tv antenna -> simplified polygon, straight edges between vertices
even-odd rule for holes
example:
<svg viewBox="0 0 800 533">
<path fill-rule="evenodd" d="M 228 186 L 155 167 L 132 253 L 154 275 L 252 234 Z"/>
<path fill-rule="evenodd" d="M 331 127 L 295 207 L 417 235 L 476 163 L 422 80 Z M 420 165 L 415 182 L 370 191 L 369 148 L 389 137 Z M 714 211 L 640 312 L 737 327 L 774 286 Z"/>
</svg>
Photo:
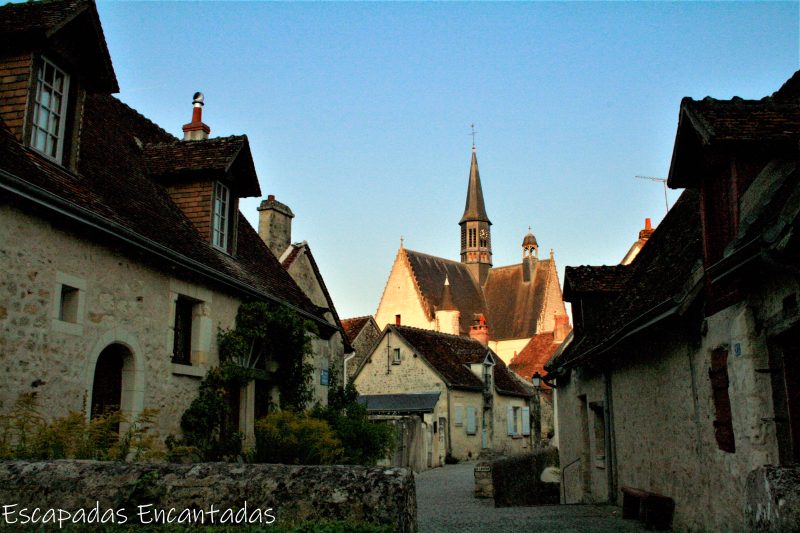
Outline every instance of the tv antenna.
<svg viewBox="0 0 800 533">
<path fill-rule="evenodd" d="M 664 191 L 665 205 L 667 212 L 669 211 L 669 206 L 667 196 L 667 178 L 654 177 L 650 176 L 644 176 L 638 175 L 634 177 L 637 179 L 642 179 L 654 181 L 662 183 Z"/>
</svg>

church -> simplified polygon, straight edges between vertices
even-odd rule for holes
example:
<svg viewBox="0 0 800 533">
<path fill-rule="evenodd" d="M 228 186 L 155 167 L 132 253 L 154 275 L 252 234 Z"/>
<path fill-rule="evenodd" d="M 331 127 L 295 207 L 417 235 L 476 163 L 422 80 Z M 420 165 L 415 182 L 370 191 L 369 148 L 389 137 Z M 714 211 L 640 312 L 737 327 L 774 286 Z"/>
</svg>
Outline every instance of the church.
<svg viewBox="0 0 800 533">
<path fill-rule="evenodd" d="M 529 379 L 533 371 L 539 371 L 569 331 L 569 320 L 566 313 L 552 249 L 548 257 L 540 258 L 537 239 L 530 230 L 522 239 L 521 263 L 494 268 L 492 257 L 491 223 L 485 206 L 475 147 L 473 143 L 465 208 L 460 221 L 460 260 L 456 261 L 406 249 L 402 243 L 398 251 L 375 316 L 377 324 L 382 328 L 389 324 L 409 326 L 451 334 L 473 337 L 489 347 L 511 368 L 526 368 L 522 378 Z M 528 360 L 523 366 L 515 357 L 524 353 Z"/>
</svg>

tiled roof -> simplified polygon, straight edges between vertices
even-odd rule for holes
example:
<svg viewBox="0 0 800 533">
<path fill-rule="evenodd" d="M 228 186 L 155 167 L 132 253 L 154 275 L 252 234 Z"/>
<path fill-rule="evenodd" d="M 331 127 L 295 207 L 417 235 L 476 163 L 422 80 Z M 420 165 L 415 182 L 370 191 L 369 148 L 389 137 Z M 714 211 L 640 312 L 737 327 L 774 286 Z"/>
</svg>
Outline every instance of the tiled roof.
<svg viewBox="0 0 800 533">
<path fill-rule="evenodd" d="M 173 178 L 195 173 L 233 174 L 237 185 L 237 192 L 240 197 L 260 196 L 261 192 L 246 135 L 240 135 L 191 141 L 175 141 L 146 144 L 143 149 L 143 157 L 147 170 L 152 176 L 162 178 Z"/>
<path fill-rule="evenodd" d="M 570 301 L 572 295 L 578 293 L 616 293 L 623 289 L 632 270 L 626 265 L 604 266 L 591 266 L 565 267 L 565 275 L 564 296 L 566 301 Z"/>
<path fill-rule="evenodd" d="M 460 223 L 467 221 L 481 221 L 490 222 L 486 212 L 476 154 L 475 150 L 473 149 L 471 161 L 470 172 L 468 184 L 468 190 L 465 205 L 465 209 Z"/>
<path fill-rule="evenodd" d="M 80 156 L 77 175 L 51 162 L 21 145 L 5 130 L 0 130 L 0 168 L 21 179 L 28 186 L 33 186 L 37 196 L 51 196 L 67 203 L 71 210 L 98 218 L 105 228 L 110 228 L 114 233 L 134 236 L 152 251 L 151 261 L 154 268 L 165 268 L 162 252 L 176 255 L 186 268 L 198 266 L 215 281 L 236 291 L 251 290 L 266 297 L 273 297 L 292 305 L 323 322 L 322 312 L 311 303 L 279 263 L 243 216 L 239 212 L 237 256 L 231 256 L 215 249 L 195 230 L 193 225 L 173 202 L 165 189 L 147 176 L 137 139 L 146 143 L 171 142 L 173 138 L 157 126 L 112 96 L 88 93 L 85 103 L 81 135 Z"/>
<path fill-rule="evenodd" d="M 74 63 L 73 66 L 92 73 L 84 76 L 82 81 L 86 86 L 104 92 L 115 93 L 120 91 L 95 4 L 93 0 L 46 0 L 44 1 L 10 3 L 0 6 L 0 49 L 21 48 L 49 52 L 48 46 L 52 46 Z M 61 34 L 63 29 L 67 34 L 64 39 L 71 41 L 68 47 L 63 47 L 54 37 Z"/>
<path fill-rule="evenodd" d="M 452 302 L 460 310 L 460 333 L 468 334 L 474 315 L 479 314 L 487 315 L 485 303 L 480 289 L 475 282 L 466 264 L 406 249 L 405 253 L 419 288 L 428 306 L 427 311 L 430 317 L 434 316 L 435 310 L 440 309 L 445 277 L 448 278 L 451 289 Z"/>
<path fill-rule="evenodd" d="M 358 402 L 366 406 L 368 413 L 390 412 L 397 413 L 428 413 L 433 411 L 440 396 L 439 392 L 431 393 L 414 393 L 371 395 L 359 395 Z"/>
<path fill-rule="evenodd" d="M 358 317 L 341 320 L 342 326 L 349 341 L 352 343 L 372 317 L 368 315 L 366 316 Z"/>
<path fill-rule="evenodd" d="M 528 343 L 519 353 L 514 356 L 509 365 L 508 368 L 524 379 L 529 380 L 534 373 L 539 371 L 540 375 L 545 375 L 544 366 L 545 364 L 555 352 L 560 343 L 555 342 L 553 332 L 545 332 L 533 336 Z"/>
<path fill-rule="evenodd" d="M 388 329 L 395 332 L 407 341 L 445 380 L 451 386 L 457 388 L 482 389 L 484 383 L 470 370 L 468 365 L 482 363 L 491 350 L 477 341 L 466 337 L 456 336 L 412 327 L 389 325 Z M 528 396 L 529 394 L 517 381 L 500 358 L 492 352 L 495 361 L 494 374 L 495 386 L 499 392 L 514 395 Z"/>
<path fill-rule="evenodd" d="M 525 282 L 523 276 L 523 264 L 519 264 L 490 269 L 484 290 L 484 294 L 488 311 L 487 316 L 490 338 L 494 340 L 528 338 L 535 334 L 538 320 L 546 304 L 548 279 L 551 265 L 550 260 L 539 260 L 534 262 L 534 267 L 531 276 L 531 281 Z"/>
<path fill-rule="evenodd" d="M 615 298 L 609 298 L 603 310 L 604 321 L 586 324 L 583 332 L 575 335 L 575 340 L 547 365 L 547 370 L 551 372 L 588 354 L 592 353 L 615 335 L 621 334 L 637 320 L 662 306 L 675 306 L 682 302 L 693 285 L 693 274 L 702 264 L 701 225 L 699 207 L 699 193 L 695 190 L 685 190 L 666 216 L 635 260 L 627 268 L 631 269 L 623 288 Z"/>
</svg>

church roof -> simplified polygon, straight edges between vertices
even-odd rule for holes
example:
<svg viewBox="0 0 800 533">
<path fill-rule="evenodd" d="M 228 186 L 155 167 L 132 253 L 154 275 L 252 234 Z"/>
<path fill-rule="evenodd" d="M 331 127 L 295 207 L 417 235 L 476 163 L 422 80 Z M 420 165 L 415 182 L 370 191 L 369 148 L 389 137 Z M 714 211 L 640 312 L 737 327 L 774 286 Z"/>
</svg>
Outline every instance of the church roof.
<svg viewBox="0 0 800 533">
<path fill-rule="evenodd" d="M 464 213 L 459 223 L 460 224 L 467 221 L 482 221 L 490 223 L 485 207 L 477 161 L 476 153 L 473 147 L 468 187 Z"/>
<path fill-rule="evenodd" d="M 491 340 L 517 339 L 532 336 L 536 333 L 538 320 L 547 304 L 547 287 L 551 271 L 551 260 L 534 260 L 530 281 L 524 282 L 523 263 L 490 269 L 484 291 L 488 312 L 487 316 Z"/>
<path fill-rule="evenodd" d="M 460 332 L 467 335 L 476 314 L 487 314 L 486 307 L 480 288 L 476 283 L 466 264 L 406 249 L 404 250 L 418 287 L 428 307 L 427 312 L 430 317 L 434 316 L 435 310 L 442 308 L 442 301 L 444 281 L 446 276 L 449 282 L 452 302 L 460 312 Z"/>
<path fill-rule="evenodd" d="M 495 362 L 494 371 L 494 382 L 498 392 L 522 396 L 529 396 L 528 392 L 519 384 L 502 360 L 488 348 L 477 341 L 467 337 L 458 336 L 412 327 L 390 325 L 388 328 L 404 338 L 444 379 L 451 387 L 483 390 L 483 381 L 470 370 L 469 365 L 483 363 L 488 353 L 492 353 Z"/>
</svg>

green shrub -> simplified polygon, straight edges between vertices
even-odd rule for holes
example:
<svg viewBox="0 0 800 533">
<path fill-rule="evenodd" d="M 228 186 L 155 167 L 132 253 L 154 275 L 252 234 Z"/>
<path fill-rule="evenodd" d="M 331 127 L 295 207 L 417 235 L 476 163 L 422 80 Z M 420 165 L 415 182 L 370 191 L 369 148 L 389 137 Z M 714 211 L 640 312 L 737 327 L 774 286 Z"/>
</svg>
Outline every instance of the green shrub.
<svg viewBox="0 0 800 533">
<path fill-rule="evenodd" d="M 297 464 L 312 465 L 338 463 L 343 454 L 342 444 L 326 421 L 289 411 L 279 411 L 271 414 L 257 421 L 255 425 L 256 445 L 253 459 L 257 462 L 268 463 Z"/>
</svg>

